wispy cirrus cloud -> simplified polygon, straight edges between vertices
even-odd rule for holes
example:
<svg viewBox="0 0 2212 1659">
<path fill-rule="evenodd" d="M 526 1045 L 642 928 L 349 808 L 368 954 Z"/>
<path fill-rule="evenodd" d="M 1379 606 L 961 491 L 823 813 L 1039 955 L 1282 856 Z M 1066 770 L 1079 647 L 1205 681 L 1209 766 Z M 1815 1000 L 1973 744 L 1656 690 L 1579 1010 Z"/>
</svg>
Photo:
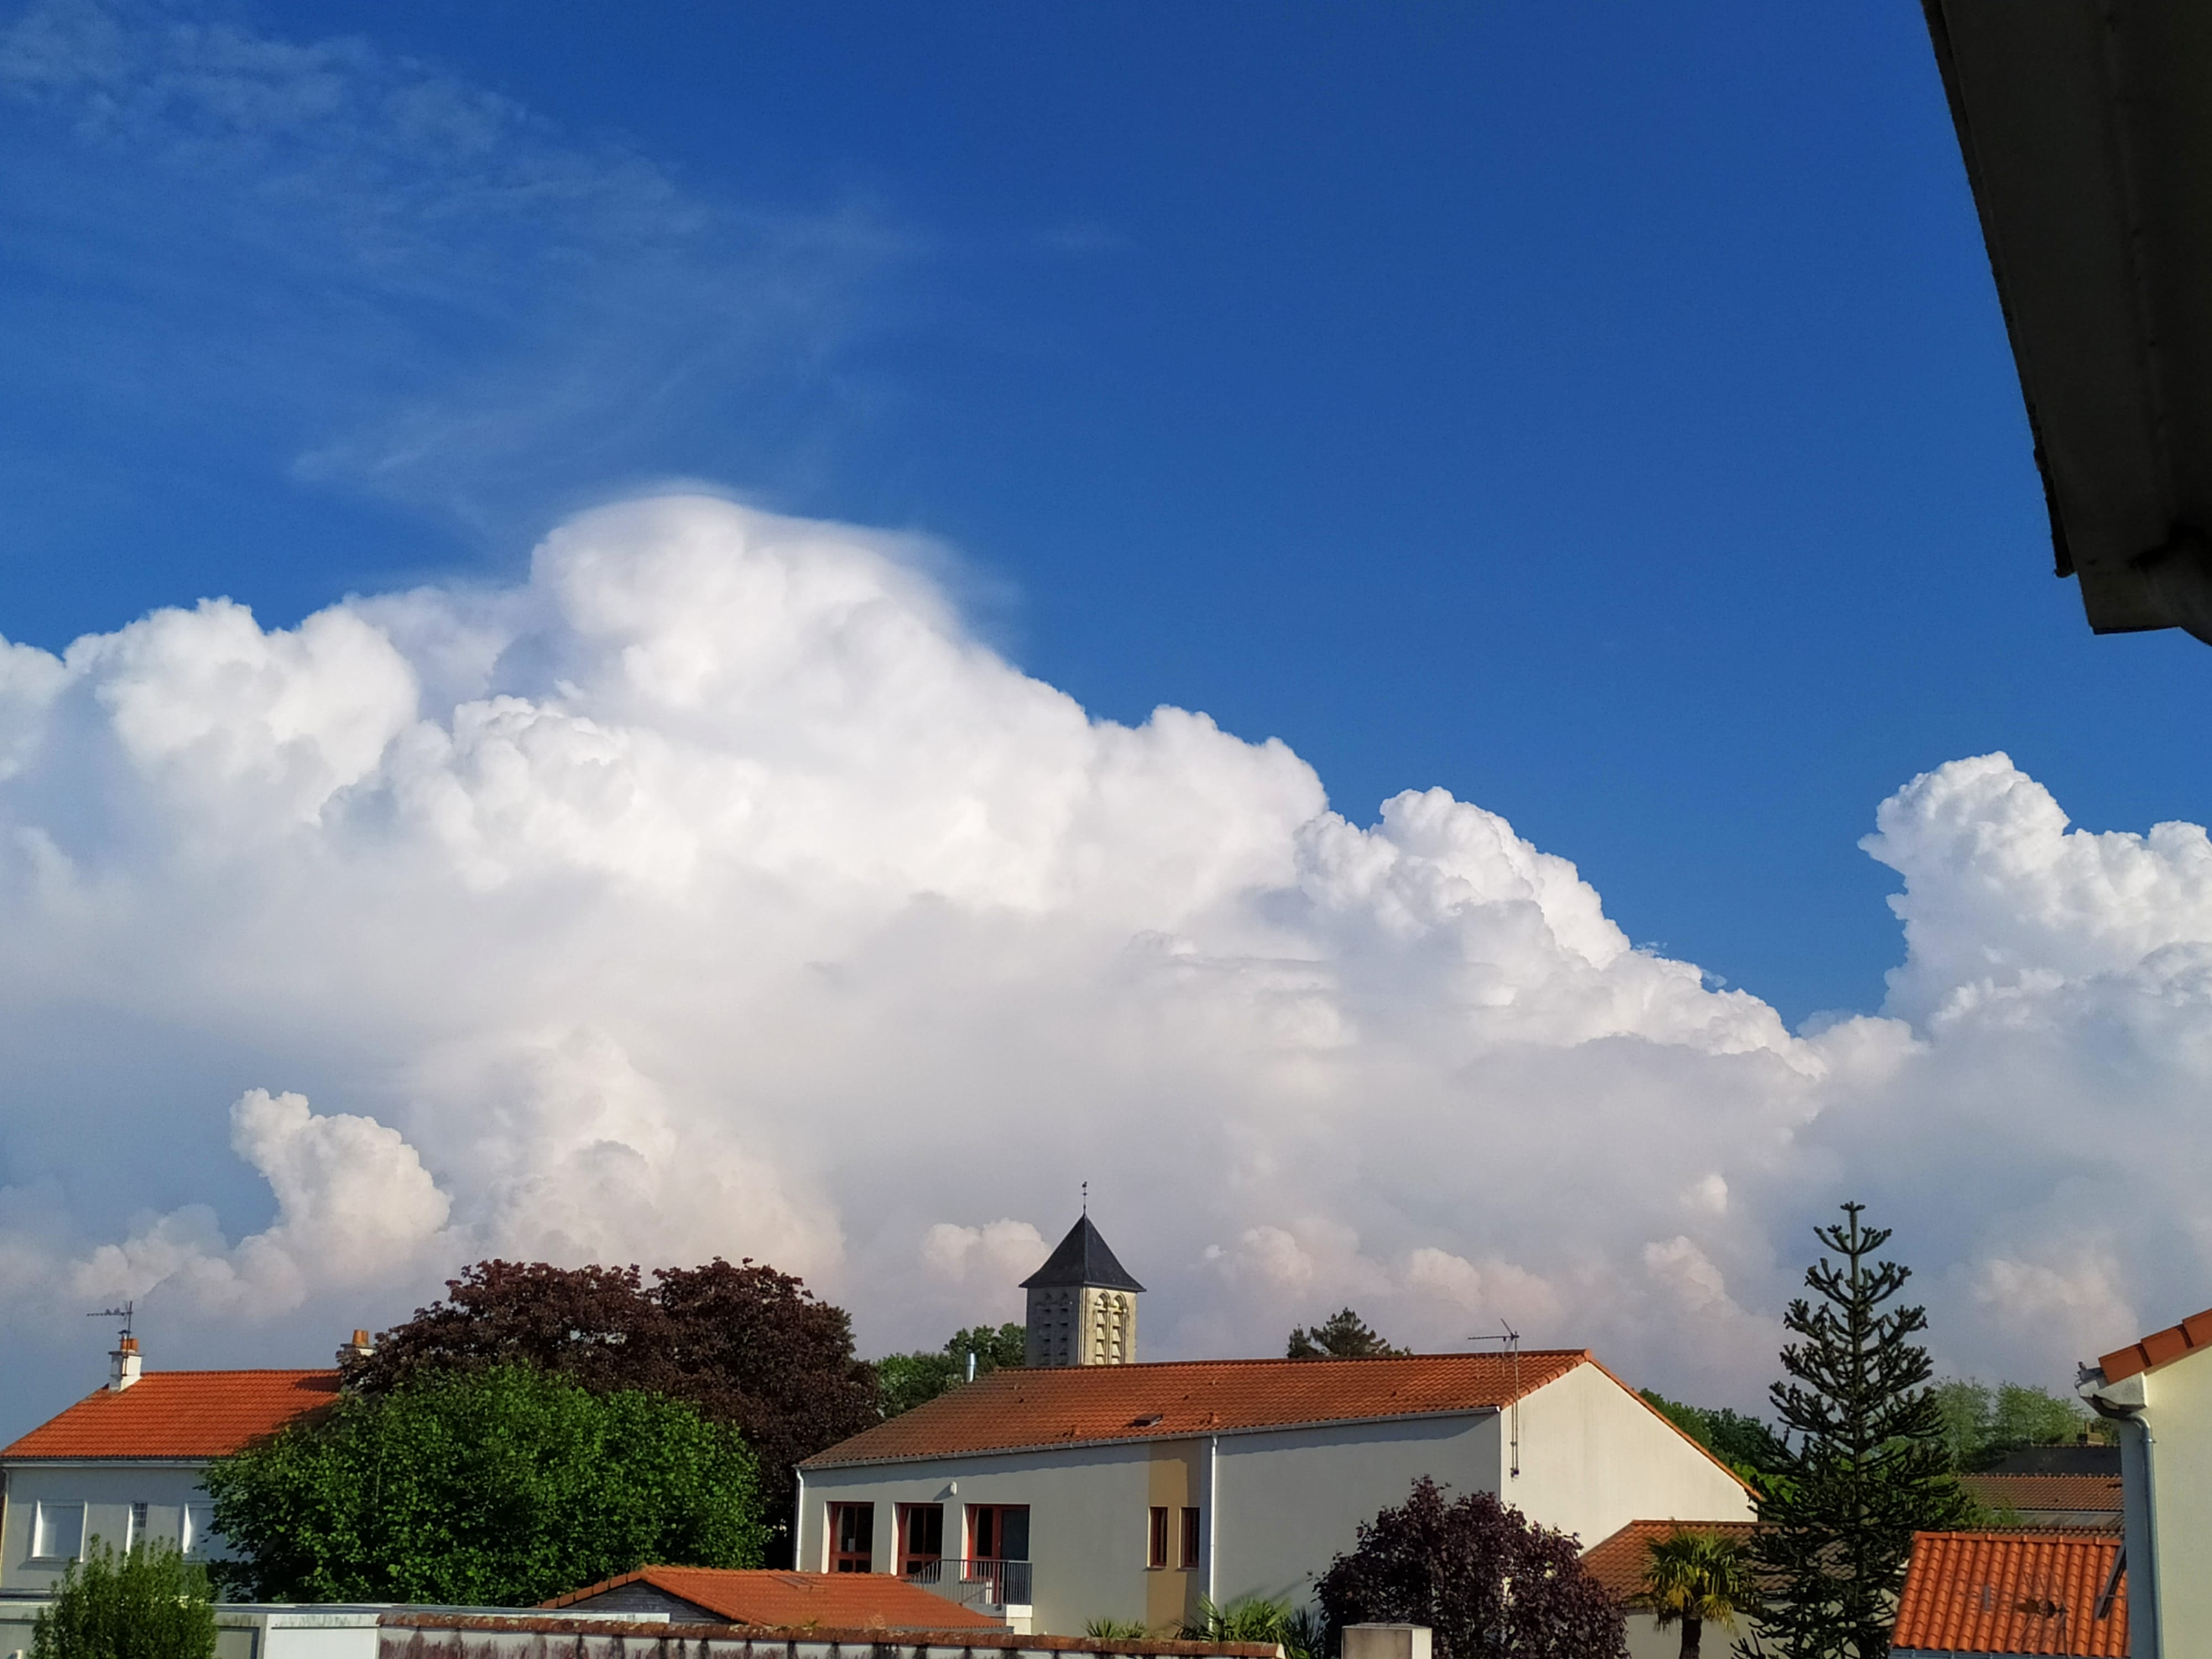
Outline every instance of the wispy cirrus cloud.
<svg viewBox="0 0 2212 1659">
<path fill-rule="evenodd" d="M 696 188 L 617 137 L 578 135 L 461 76 L 356 37 L 310 40 L 138 0 L 36 0 L 0 27 L 0 113 L 11 158 L 0 191 L 21 274 L 5 358 L 20 386 L 127 422 L 200 429 L 219 421 L 299 483 L 381 496 L 492 533 L 637 477 L 730 472 L 732 453 L 749 453 L 763 477 L 800 467 L 854 393 L 830 371 L 880 316 L 884 275 L 911 264 L 922 242 L 863 200 L 797 211 L 763 209 Z"/>
</svg>

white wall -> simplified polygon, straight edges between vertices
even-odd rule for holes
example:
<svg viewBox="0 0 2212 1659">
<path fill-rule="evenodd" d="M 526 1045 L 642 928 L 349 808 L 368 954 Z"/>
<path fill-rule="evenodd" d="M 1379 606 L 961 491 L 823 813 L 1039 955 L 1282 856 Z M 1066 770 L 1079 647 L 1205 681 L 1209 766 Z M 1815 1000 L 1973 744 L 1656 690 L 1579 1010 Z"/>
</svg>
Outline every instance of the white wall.
<svg viewBox="0 0 2212 1659">
<path fill-rule="evenodd" d="M 1536 1522 L 1574 1534 L 1587 1548 L 1636 1519 L 1745 1520 L 1753 1518 L 1753 1500 L 1740 1481 L 1599 1367 L 1585 1364 L 1532 1392 L 1521 1404 L 1520 1477 L 1504 1480 L 1500 1495 Z"/>
<path fill-rule="evenodd" d="M 7 1472 L 4 1527 L 0 1527 L 0 1589 L 44 1589 L 59 1579 L 65 1563 L 33 1559 L 34 1514 L 39 1502 L 88 1504 L 86 1540 L 97 1536 L 120 1548 L 126 1542 L 131 1504 L 144 1501 L 149 1506 L 146 1537 L 177 1544 L 185 1505 L 205 1506 L 210 1501 L 200 1483 L 201 1465 L 155 1462 L 106 1463 L 10 1465 Z M 225 1554 L 218 1546 L 208 1553 Z"/>
<path fill-rule="evenodd" d="M 1221 1437 L 1215 1600 L 1221 1604 L 1255 1593 L 1307 1602 L 1315 1580 L 1338 1555 L 1353 1548 L 1357 1525 L 1404 1501 L 1415 1479 L 1426 1474 L 1456 1493 L 1496 1490 L 1499 1444 L 1497 1417 L 1484 1413 L 1317 1427 Z"/>
<path fill-rule="evenodd" d="M 874 1565 L 877 1571 L 896 1572 L 896 1506 L 901 1503 L 941 1503 L 946 1506 L 945 1548 L 949 1557 L 961 1549 L 956 1532 L 967 1504 L 1012 1504 L 1030 1506 L 1035 1631 L 1077 1635 L 1094 1616 L 1142 1620 L 1146 1615 L 1146 1554 L 1151 1448 L 1140 1443 L 932 1461 L 927 1462 L 806 1471 L 797 1565 L 804 1570 L 823 1571 L 828 1563 L 827 1510 L 830 1502 L 874 1502 Z"/>
</svg>

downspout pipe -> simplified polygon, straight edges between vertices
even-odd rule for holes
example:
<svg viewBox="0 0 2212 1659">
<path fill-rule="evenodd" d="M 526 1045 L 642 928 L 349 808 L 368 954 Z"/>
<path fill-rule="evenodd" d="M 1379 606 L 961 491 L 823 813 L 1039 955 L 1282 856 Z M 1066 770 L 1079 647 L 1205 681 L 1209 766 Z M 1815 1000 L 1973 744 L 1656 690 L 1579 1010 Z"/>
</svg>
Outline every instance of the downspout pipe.
<svg viewBox="0 0 2212 1659">
<path fill-rule="evenodd" d="M 1206 1543 L 1206 1596 L 1209 1604 L 1218 1606 L 1217 1569 L 1220 1493 L 1218 1462 L 1219 1435 L 1209 1437 L 1208 1454 L 1208 1495 L 1206 1513 L 1204 1518 Z"/>
<path fill-rule="evenodd" d="M 2160 1582 L 2154 1468 L 2155 1441 L 2147 1413 L 2147 1394 L 2142 1372 L 2108 1384 L 2100 1368 L 2083 1367 L 2078 1388 L 2080 1395 L 2100 1418 L 2118 1424 L 2137 1437 L 2137 1465 L 2142 1471 L 2141 1537 L 2128 1528 L 2125 1545 L 2130 1580 L 2128 1591 L 2130 1646 L 2133 1659 L 2161 1659 L 2163 1650 L 2160 1590 Z"/>
<path fill-rule="evenodd" d="M 803 1572 L 809 1570 L 804 1554 L 803 1532 L 805 1505 L 805 1478 L 803 1468 L 796 1468 L 794 1472 L 798 1482 L 793 1528 L 793 1569 Z"/>
</svg>

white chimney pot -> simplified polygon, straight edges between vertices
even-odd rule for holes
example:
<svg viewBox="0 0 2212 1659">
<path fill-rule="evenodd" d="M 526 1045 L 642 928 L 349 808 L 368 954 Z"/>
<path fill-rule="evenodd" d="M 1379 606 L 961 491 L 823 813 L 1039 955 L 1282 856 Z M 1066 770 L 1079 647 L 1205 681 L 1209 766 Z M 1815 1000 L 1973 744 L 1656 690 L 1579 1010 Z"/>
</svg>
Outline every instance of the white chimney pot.
<svg viewBox="0 0 2212 1659">
<path fill-rule="evenodd" d="M 118 1348 L 111 1353 L 111 1375 L 109 1386 L 112 1391 L 119 1392 L 133 1385 L 141 1379 L 143 1361 L 136 1338 L 125 1336 L 120 1339 Z"/>
</svg>

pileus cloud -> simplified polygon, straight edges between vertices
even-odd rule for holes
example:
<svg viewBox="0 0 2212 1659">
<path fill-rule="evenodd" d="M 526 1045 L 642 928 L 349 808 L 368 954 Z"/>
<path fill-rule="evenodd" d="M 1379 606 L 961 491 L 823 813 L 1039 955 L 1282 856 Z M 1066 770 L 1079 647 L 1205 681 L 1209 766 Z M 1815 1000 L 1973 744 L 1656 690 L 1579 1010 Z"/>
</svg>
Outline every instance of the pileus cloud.
<svg viewBox="0 0 2212 1659">
<path fill-rule="evenodd" d="M 587 513 L 545 540 L 525 582 L 356 598 L 279 631 L 224 600 L 159 612 L 53 654 L 0 644 L 0 1030 L 17 1061 L 0 1091 L 11 1150 L 0 1209 L 0 1316 L 18 1330 L 55 1327 L 94 1297 L 139 1297 L 232 1345 L 293 1314 L 337 1328 L 401 1316 L 461 1261 L 488 1253 L 648 1263 L 750 1255 L 799 1272 L 855 1310 L 866 1347 L 936 1341 L 954 1326 L 1018 1316 L 1014 1287 L 1090 1179 L 1116 1250 L 1152 1289 L 1143 1330 L 1153 1355 L 1261 1352 L 1347 1300 L 1398 1340 L 1442 1347 L 1507 1318 L 1533 1342 L 1589 1344 L 1644 1379 L 1747 1403 L 1771 1369 L 1775 1313 L 1832 1203 L 1863 1195 L 1902 1229 L 1948 1362 L 2036 1376 L 2208 1300 L 2206 1071 L 2212 1066 L 2212 847 L 2197 826 L 2087 836 L 2002 755 L 1952 763 L 1884 802 L 1867 850 L 1899 873 L 1905 951 L 1882 1011 L 1795 1034 L 1758 998 L 1631 943 L 1572 866 L 1440 789 L 1400 794 L 1366 827 L 1332 811 L 1315 773 L 1280 741 L 1248 742 L 1173 708 L 1133 728 L 1099 720 L 979 642 L 895 537 L 669 496 Z"/>
</svg>

